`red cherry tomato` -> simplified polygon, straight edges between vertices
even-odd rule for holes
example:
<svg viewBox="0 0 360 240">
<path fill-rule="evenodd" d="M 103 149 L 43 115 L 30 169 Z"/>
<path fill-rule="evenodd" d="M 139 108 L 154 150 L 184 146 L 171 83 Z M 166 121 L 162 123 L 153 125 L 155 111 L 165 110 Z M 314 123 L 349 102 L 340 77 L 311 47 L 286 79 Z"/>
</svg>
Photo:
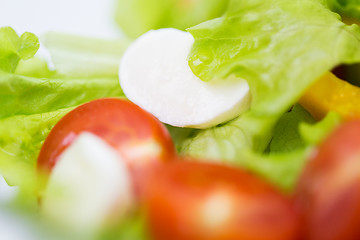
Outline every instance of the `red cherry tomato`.
<svg viewBox="0 0 360 240">
<path fill-rule="evenodd" d="M 118 151 L 129 167 L 134 180 L 135 191 L 141 195 L 143 185 L 147 178 L 146 175 L 160 162 L 168 161 L 174 158 L 175 154 L 175 149 L 170 136 L 166 128 L 153 116 L 136 105 L 128 101 L 114 98 L 107 98 L 105 99 L 98 99 L 82 105 L 70 112 L 59 121 L 54 127 L 47 138 L 42 147 L 38 159 L 37 167 L 40 172 L 50 173 L 63 151 L 71 144 L 78 134 L 85 131 L 90 132 L 98 136 L 104 140 Z"/>
<path fill-rule="evenodd" d="M 161 167 L 158 173 L 153 177 L 145 195 L 145 203 L 147 207 L 149 227 L 154 239 L 159 240 L 267 240 L 296 240 L 298 225 L 297 216 L 291 201 L 282 195 L 268 184 L 256 177 L 242 170 L 218 165 L 182 161 L 167 164 Z"/>
<path fill-rule="evenodd" d="M 308 163 L 300 179 L 297 190 L 297 201 L 302 213 L 302 221 L 304 238 L 308 240 L 356 240 L 360 239 L 360 138 L 360 120 L 354 120 L 343 125 L 336 130 L 319 146 L 318 150 Z"/>
</svg>

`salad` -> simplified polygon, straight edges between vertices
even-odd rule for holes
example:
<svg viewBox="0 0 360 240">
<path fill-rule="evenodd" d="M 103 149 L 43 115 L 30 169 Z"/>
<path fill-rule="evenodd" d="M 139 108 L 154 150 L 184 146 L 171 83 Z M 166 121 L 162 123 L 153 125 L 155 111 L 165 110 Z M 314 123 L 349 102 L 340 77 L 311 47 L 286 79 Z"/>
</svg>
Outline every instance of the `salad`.
<svg viewBox="0 0 360 240">
<path fill-rule="evenodd" d="M 360 111 L 359 107 L 360 87 L 359 77 L 360 47 L 360 3 L 355 0 L 143 0 L 118 0 L 114 19 L 124 34 L 118 39 L 106 39 L 54 32 L 39 36 L 29 32 L 17 32 L 10 26 L 0 26 L 0 175 L 0 233 L 7 239 L 64 239 L 245 240 L 318 240 L 359 239 L 360 207 L 359 177 L 360 173 Z M 41 46 L 47 49 L 48 59 L 35 55 Z"/>
</svg>

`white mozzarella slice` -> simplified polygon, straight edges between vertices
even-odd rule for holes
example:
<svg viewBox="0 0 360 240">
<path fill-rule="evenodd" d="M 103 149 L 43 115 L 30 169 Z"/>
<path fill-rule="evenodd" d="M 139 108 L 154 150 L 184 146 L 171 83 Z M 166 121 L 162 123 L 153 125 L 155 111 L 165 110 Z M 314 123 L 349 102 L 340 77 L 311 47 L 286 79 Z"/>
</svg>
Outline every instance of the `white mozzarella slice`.
<svg viewBox="0 0 360 240">
<path fill-rule="evenodd" d="M 232 119 L 248 109 L 250 105 L 250 93 L 248 84 L 245 80 L 233 77 L 223 80 L 215 80 L 208 82 L 204 82 L 194 75 L 188 64 L 187 58 L 195 38 L 189 33 L 174 29 L 161 29 L 150 31 L 139 38 L 128 48 L 124 55 L 120 64 L 119 75 L 120 83 L 123 90 L 127 97 L 133 102 L 154 115 L 161 121 L 174 126 L 183 127 L 207 128 Z"/>
<path fill-rule="evenodd" d="M 133 195 L 130 177 L 128 170 L 124 162 L 115 150 L 100 138 L 90 133 L 82 133 L 62 155 L 51 173 L 47 187 L 42 200 L 42 210 L 45 215 L 59 223 L 59 224 L 77 231 L 95 231 L 103 226 L 110 218 L 123 216 L 131 207 L 133 203 Z"/>
</svg>

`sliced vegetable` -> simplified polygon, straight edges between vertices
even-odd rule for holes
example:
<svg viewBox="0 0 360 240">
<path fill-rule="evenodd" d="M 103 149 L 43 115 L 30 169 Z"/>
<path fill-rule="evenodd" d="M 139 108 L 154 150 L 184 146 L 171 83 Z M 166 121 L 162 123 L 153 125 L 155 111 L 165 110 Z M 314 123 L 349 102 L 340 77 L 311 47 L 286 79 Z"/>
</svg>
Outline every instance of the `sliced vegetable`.
<svg viewBox="0 0 360 240">
<path fill-rule="evenodd" d="M 85 131 L 92 133 L 106 141 L 110 145 L 116 149 L 129 167 L 134 181 L 135 192 L 141 195 L 143 188 L 147 181 L 147 176 L 159 163 L 170 161 L 174 158 L 175 152 L 174 146 L 169 134 L 166 129 L 157 119 L 134 104 L 125 100 L 113 98 L 108 98 L 104 99 L 98 99 L 80 106 L 63 117 L 54 127 L 45 141 L 39 154 L 37 167 L 40 172 L 50 173 L 63 152 L 76 138 L 81 133 Z"/>
<path fill-rule="evenodd" d="M 334 111 L 336 112 L 345 119 L 360 118 L 360 88 L 345 81 L 340 79 L 333 74 L 329 72 L 324 75 L 315 82 L 305 93 L 300 100 L 301 105 L 309 111 L 316 119 L 320 119 L 324 117 L 329 111 Z"/>
<path fill-rule="evenodd" d="M 353 120 L 344 124 L 335 130 L 319 147 L 316 153 L 312 156 L 300 178 L 297 189 L 297 201 L 302 213 L 302 231 L 304 239 L 311 240 L 340 240 L 344 239 L 353 240 L 360 238 L 360 231 L 358 225 L 360 221 L 360 120 Z"/>
<path fill-rule="evenodd" d="M 179 30 L 171 29 L 160 29 L 162 30 L 151 31 L 138 38 L 125 53 L 120 64 L 119 78 L 121 86 L 124 92 L 129 99 L 144 109 L 156 116 L 162 122 L 175 126 L 184 127 L 207 128 L 232 119 L 248 109 L 250 102 L 250 97 L 248 84 L 245 80 L 236 78 L 230 78 L 209 83 L 203 82 L 192 73 L 188 65 L 187 57 L 194 40 L 190 34 Z"/>
<path fill-rule="evenodd" d="M 146 200 L 150 229 L 154 239 L 161 240 L 231 240 L 235 239 L 248 240 L 291 240 L 296 239 L 298 227 L 297 215 L 290 200 L 282 195 L 272 187 L 260 179 L 242 170 L 218 165 L 182 161 L 172 163 L 163 166 L 150 183 Z"/>
</svg>

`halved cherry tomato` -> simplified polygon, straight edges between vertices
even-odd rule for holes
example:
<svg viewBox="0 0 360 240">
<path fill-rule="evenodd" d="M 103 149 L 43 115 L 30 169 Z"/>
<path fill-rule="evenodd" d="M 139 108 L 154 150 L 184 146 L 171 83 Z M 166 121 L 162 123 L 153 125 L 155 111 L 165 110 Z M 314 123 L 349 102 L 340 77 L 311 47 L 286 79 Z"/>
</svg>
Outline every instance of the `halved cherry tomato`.
<svg viewBox="0 0 360 240">
<path fill-rule="evenodd" d="M 184 161 L 179 161 L 166 164 L 160 168 L 158 173 L 153 177 L 148 187 L 145 199 L 148 215 L 149 227 L 154 239 L 159 240 L 260 240 L 292 240 L 296 239 L 298 226 L 297 215 L 290 200 L 282 195 L 267 183 L 249 173 L 239 169 L 206 163 L 199 163 Z"/>
<path fill-rule="evenodd" d="M 143 183 L 147 179 L 146 175 L 160 162 L 165 162 L 173 159 L 176 153 L 172 140 L 166 128 L 153 116 L 136 105 L 128 101 L 114 98 L 107 98 L 95 100 L 80 106 L 67 114 L 55 125 L 43 145 L 40 152 L 38 159 L 37 167 L 39 171 L 49 174 L 59 158 L 62 152 L 71 144 L 78 134 L 85 131 L 90 132 L 98 136 L 104 140 L 118 151 L 129 167 L 133 176 L 135 191 L 141 195 Z"/>
<path fill-rule="evenodd" d="M 311 240 L 356 240 L 360 239 L 360 138 L 360 120 L 353 120 L 344 124 L 332 133 L 319 147 L 316 153 L 309 161 L 300 179 L 297 189 L 297 201 L 302 213 L 302 222 L 304 239 Z"/>
</svg>

